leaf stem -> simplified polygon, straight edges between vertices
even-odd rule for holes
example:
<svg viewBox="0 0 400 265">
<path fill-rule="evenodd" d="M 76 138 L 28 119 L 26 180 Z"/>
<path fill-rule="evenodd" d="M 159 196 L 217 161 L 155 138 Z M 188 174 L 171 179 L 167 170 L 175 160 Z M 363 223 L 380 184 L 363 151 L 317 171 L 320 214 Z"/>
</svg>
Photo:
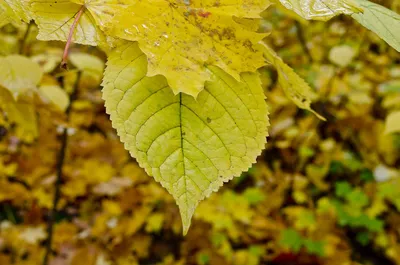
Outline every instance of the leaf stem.
<svg viewBox="0 0 400 265">
<path fill-rule="evenodd" d="M 85 5 L 82 5 L 82 6 L 76 14 L 75 18 L 72 25 L 70 29 L 69 35 L 65 46 L 61 64 L 61 68 L 66 69 L 67 69 L 68 54 L 69 52 L 70 46 L 72 42 L 73 35 L 81 17 L 84 12 L 85 8 Z"/>
</svg>

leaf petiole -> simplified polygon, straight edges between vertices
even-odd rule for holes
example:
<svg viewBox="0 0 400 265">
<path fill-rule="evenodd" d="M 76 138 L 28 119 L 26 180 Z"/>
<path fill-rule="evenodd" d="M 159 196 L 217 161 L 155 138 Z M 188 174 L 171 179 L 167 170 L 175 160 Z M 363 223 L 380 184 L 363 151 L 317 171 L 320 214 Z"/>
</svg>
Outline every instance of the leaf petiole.
<svg viewBox="0 0 400 265">
<path fill-rule="evenodd" d="M 63 55 L 61 63 L 61 68 L 66 69 L 67 69 L 67 65 L 69 49 L 72 41 L 73 35 L 75 31 L 75 29 L 85 9 L 85 5 L 82 5 L 82 6 L 76 14 L 72 25 L 70 29 L 69 35 L 65 46 Z"/>
</svg>

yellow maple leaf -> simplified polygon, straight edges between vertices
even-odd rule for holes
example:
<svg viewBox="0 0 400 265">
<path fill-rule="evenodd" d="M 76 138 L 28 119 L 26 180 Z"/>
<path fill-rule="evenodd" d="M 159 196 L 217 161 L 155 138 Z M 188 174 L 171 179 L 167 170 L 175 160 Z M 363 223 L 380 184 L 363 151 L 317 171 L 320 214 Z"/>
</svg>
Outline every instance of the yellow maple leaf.
<svg viewBox="0 0 400 265">
<path fill-rule="evenodd" d="M 259 13 L 269 6 L 269 0 L 250 0 L 234 1 L 230 0 L 210 1 L 190 0 L 180 1 L 153 0 L 149 1 L 122 1 L 126 6 L 115 12 L 111 4 L 109 10 L 115 15 L 111 18 L 107 13 L 96 13 L 98 24 L 104 25 L 103 30 L 110 35 L 133 41 L 138 41 L 140 49 L 148 56 L 148 69 L 147 76 L 164 75 L 175 94 L 182 92 L 196 97 L 203 88 L 205 81 L 211 80 L 212 73 L 207 69 L 207 65 L 214 65 L 219 67 L 239 81 L 241 72 L 253 72 L 266 63 L 256 43 L 266 35 L 250 31 L 248 27 L 238 22 L 233 16 L 241 18 L 259 18 Z M 101 2 L 85 0 L 89 3 L 88 9 L 94 14 L 93 2 Z M 106 5 L 114 1 L 103 1 Z"/>
<path fill-rule="evenodd" d="M 11 22 L 12 22 L 12 20 L 7 13 L 4 7 L 3 8 L 1 4 L 0 7 L 0 27 L 2 27 L 7 24 Z"/>
</svg>

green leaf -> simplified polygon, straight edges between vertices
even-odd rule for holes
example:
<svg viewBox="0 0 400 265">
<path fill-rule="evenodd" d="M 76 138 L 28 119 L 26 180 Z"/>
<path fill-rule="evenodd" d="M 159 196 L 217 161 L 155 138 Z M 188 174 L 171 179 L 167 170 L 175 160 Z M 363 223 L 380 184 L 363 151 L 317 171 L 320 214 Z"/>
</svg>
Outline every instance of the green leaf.
<svg viewBox="0 0 400 265">
<path fill-rule="evenodd" d="M 357 208 L 361 208 L 369 204 L 369 200 L 368 196 L 361 190 L 359 189 L 355 189 L 351 191 L 352 192 L 346 194 L 345 196 L 347 200 L 353 207 Z"/>
<path fill-rule="evenodd" d="M 210 258 L 208 254 L 206 253 L 200 253 L 197 257 L 197 263 L 200 265 L 206 265 L 210 263 Z"/>
<path fill-rule="evenodd" d="M 263 50 L 265 58 L 278 70 L 278 80 L 279 84 L 285 92 L 286 96 L 296 104 L 299 108 L 308 110 L 316 115 L 321 121 L 326 119 L 311 109 L 311 103 L 317 99 L 317 95 L 305 81 L 305 80 L 295 73 L 293 69 L 283 62 L 283 60 L 269 47 L 265 44 L 261 42 L 264 48 Z"/>
<path fill-rule="evenodd" d="M 370 231 L 375 232 L 379 232 L 383 230 L 384 226 L 384 221 L 381 220 L 376 218 L 372 218 L 364 214 L 361 216 L 362 220 L 362 225 Z"/>
<path fill-rule="evenodd" d="M 370 170 L 366 168 L 362 170 L 360 174 L 360 179 L 365 182 L 370 182 L 374 180 L 374 176 L 371 170 Z"/>
<path fill-rule="evenodd" d="M 253 255 L 253 256 L 260 257 L 265 253 L 265 249 L 263 247 L 256 245 L 251 245 L 249 248 L 249 253 Z"/>
<path fill-rule="evenodd" d="M 363 167 L 363 163 L 360 160 L 354 153 L 349 151 L 345 151 L 343 155 L 343 164 L 350 170 L 354 172 L 359 170 Z"/>
<path fill-rule="evenodd" d="M 298 219 L 296 222 L 296 227 L 300 229 L 315 227 L 316 221 L 315 216 L 313 212 L 309 210 L 304 210 L 304 212 L 303 213 L 299 215 Z"/>
<path fill-rule="evenodd" d="M 357 0 L 362 8 L 364 9 L 364 13 L 357 13 L 352 15 L 352 17 L 365 27 L 369 29 L 375 33 L 384 40 L 391 46 L 395 49 L 400 52 L 400 15 L 384 7 L 374 3 L 364 0 Z"/>
<path fill-rule="evenodd" d="M 368 242 L 369 244 L 371 238 L 370 238 L 371 236 L 369 232 L 359 232 L 361 233 L 357 233 L 356 238 L 356 239 L 360 244 L 364 246 L 368 245 Z"/>
<path fill-rule="evenodd" d="M 340 175 L 345 173 L 345 168 L 342 162 L 340 161 L 334 160 L 330 163 L 329 174 L 331 174 Z"/>
<path fill-rule="evenodd" d="M 394 179 L 390 181 L 384 182 L 378 184 L 378 195 L 388 200 L 393 203 L 396 208 L 400 211 L 400 182 L 399 178 L 394 178 Z"/>
<path fill-rule="evenodd" d="M 139 49 L 137 44 L 131 42 L 118 47 L 110 54 L 105 73 L 103 94 L 107 111 L 111 116 L 112 122 L 126 148 L 142 167 L 168 190 L 174 197 L 180 209 L 185 234 L 186 233 L 198 202 L 218 190 L 221 185 L 249 168 L 264 147 L 267 134 L 268 114 L 263 92 L 258 75 L 247 73 L 241 75 L 241 82 L 237 81 L 217 67 L 208 67 L 213 81 L 206 82 L 205 89 L 198 95 L 197 99 L 185 94 L 174 95 L 165 78 L 161 76 L 147 77 L 147 58 Z"/>
<path fill-rule="evenodd" d="M 42 77 L 43 73 L 41 69 L 38 64 L 27 58 L 23 56 L 17 55 L 12 55 L 5 57 L 0 57 L 0 85 L 9 90 L 15 99 L 20 94 L 30 89 L 35 89 Z"/>
<path fill-rule="evenodd" d="M 245 198 L 246 198 L 250 205 L 253 205 L 263 201 L 264 199 L 265 201 L 265 195 L 261 189 L 253 187 L 251 188 L 247 188 L 243 194 Z"/>
<path fill-rule="evenodd" d="M 352 191 L 352 187 L 351 186 L 348 182 L 345 181 L 335 182 L 335 192 L 336 196 L 340 197 L 344 197 Z"/>
<path fill-rule="evenodd" d="M 281 232 L 280 241 L 279 241 L 282 246 L 287 248 L 291 250 L 296 253 L 299 252 L 303 244 L 303 240 L 301 236 L 296 230 L 290 229 L 286 229 Z"/>
<path fill-rule="evenodd" d="M 324 242 L 320 241 L 314 241 L 309 239 L 305 239 L 304 241 L 304 245 L 308 253 L 317 255 L 322 257 L 325 253 L 324 252 L 324 246 L 325 246 Z"/>
</svg>

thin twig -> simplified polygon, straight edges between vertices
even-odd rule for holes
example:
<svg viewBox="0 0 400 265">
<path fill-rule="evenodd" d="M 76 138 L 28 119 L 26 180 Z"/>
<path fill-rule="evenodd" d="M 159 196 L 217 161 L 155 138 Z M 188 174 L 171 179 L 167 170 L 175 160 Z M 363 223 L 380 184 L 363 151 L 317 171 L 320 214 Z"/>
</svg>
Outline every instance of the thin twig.
<svg viewBox="0 0 400 265">
<path fill-rule="evenodd" d="M 48 265 L 49 259 L 52 252 L 52 247 L 55 219 L 57 212 L 57 208 L 61 195 L 61 186 L 63 179 L 63 167 L 65 159 L 67 149 L 68 139 L 68 128 L 65 127 L 61 136 L 61 147 L 58 155 L 57 168 L 57 178 L 55 184 L 55 192 L 53 200 L 53 204 L 52 209 L 49 216 L 47 226 L 47 236 L 45 248 L 46 248 L 45 253 L 43 260 L 43 265 Z M 70 103 L 66 111 L 67 118 L 69 121 L 69 116 L 71 109 L 72 103 L 76 96 L 81 75 L 79 71 L 73 92 L 70 97 Z"/>
<path fill-rule="evenodd" d="M 85 5 L 82 5 L 82 6 L 76 15 L 70 30 L 66 45 L 64 49 L 64 51 L 61 64 L 61 68 L 66 69 L 67 69 L 67 65 L 69 49 L 72 42 L 73 35 L 75 31 L 77 24 L 78 24 L 81 17 L 84 12 L 85 8 Z"/>
<path fill-rule="evenodd" d="M 306 56 L 311 63 L 313 60 L 313 59 L 307 46 L 306 39 L 305 41 L 304 33 L 303 29 L 301 25 L 298 21 L 295 21 L 295 26 L 297 30 L 296 31 L 298 39 L 302 47 L 304 52 L 305 52 Z"/>
<path fill-rule="evenodd" d="M 62 179 L 62 173 L 63 163 L 64 163 L 67 144 L 68 133 L 67 132 L 67 128 L 64 128 L 63 133 L 61 139 L 61 147 L 58 158 L 57 169 L 57 179 L 55 185 L 55 194 L 53 200 L 53 207 L 50 214 L 48 221 L 48 225 L 47 230 L 48 237 L 46 243 L 46 250 L 45 255 L 43 261 L 43 265 L 47 265 L 48 263 L 49 257 L 52 251 L 53 231 L 55 219 L 55 216 L 57 212 L 57 206 L 60 198 L 60 194 Z"/>
<path fill-rule="evenodd" d="M 27 26 L 27 28 L 21 41 L 20 40 L 20 45 L 19 54 L 23 55 L 24 54 L 25 54 L 26 47 L 26 43 L 30 33 L 31 28 L 34 23 L 32 22 L 30 22 Z"/>
</svg>

